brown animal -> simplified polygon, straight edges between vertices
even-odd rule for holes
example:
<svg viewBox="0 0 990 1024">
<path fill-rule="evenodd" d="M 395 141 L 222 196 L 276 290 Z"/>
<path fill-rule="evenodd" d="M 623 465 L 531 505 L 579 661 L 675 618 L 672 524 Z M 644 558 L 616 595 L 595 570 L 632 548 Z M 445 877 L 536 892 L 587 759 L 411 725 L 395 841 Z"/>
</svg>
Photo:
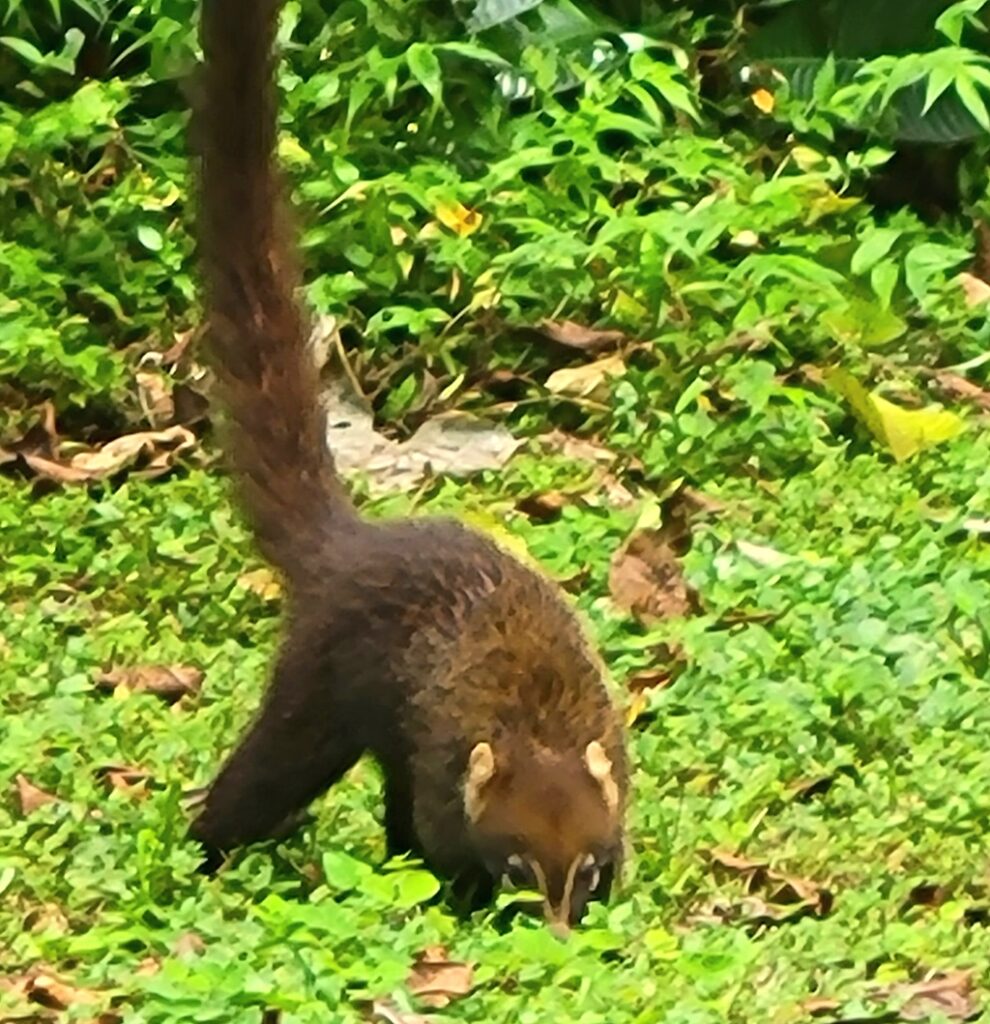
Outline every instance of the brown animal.
<svg viewBox="0 0 990 1024">
<path fill-rule="evenodd" d="M 199 125 L 202 166 L 200 226 L 210 328 L 209 347 L 230 419 L 229 444 L 245 508 L 264 555 L 283 573 L 287 592 L 284 637 L 259 715 L 213 783 L 192 831 L 213 853 L 273 835 L 369 751 L 381 764 L 385 778 L 385 822 L 390 852 L 412 851 L 438 872 L 475 891 L 477 905 L 501 883 L 540 891 L 547 919 L 563 928 L 579 919 L 589 898 L 606 898 L 622 854 L 627 771 L 622 726 L 608 698 L 599 661 L 555 586 L 484 539 L 453 521 L 363 522 L 344 492 L 329 452 L 306 319 L 294 296 L 299 282 L 275 164 L 274 34 L 279 0 L 203 0 L 204 95 Z"/>
</svg>

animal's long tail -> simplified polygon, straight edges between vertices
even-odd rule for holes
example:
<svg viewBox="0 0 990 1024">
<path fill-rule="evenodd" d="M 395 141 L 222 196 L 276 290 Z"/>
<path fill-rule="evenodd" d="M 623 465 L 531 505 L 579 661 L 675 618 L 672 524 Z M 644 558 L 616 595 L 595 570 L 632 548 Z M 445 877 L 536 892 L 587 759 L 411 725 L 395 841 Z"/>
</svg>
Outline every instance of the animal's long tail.
<svg viewBox="0 0 990 1024">
<path fill-rule="evenodd" d="M 276 165 L 275 36 L 280 0 L 202 0 L 202 38 L 205 61 L 199 131 L 202 165 L 199 223 L 209 325 L 209 350 L 231 421 L 228 444 L 241 485 L 243 501 L 263 552 L 292 581 L 300 583 L 319 570 L 319 554 L 354 513 L 327 450 L 324 417 L 320 401 L 318 374 L 310 351 L 307 319 L 295 298 L 299 281 L 295 249 Z"/>
</svg>

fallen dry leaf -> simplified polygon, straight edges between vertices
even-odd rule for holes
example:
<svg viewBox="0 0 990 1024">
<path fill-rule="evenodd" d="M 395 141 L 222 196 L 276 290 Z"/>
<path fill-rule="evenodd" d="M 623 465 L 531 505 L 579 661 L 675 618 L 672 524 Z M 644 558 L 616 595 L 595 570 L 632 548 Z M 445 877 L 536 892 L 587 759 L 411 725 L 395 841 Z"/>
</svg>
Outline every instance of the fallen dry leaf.
<svg viewBox="0 0 990 1024">
<path fill-rule="evenodd" d="M 800 1005 L 800 1009 L 805 1013 L 811 1016 L 817 1016 L 829 1013 L 837 1009 L 842 1005 L 840 1001 L 835 999 L 820 996 L 816 996 L 803 1001 Z"/>
<path fill-rule="evenodd" d="M 94 1005 L 105 999 L 107 994 L 77 987 L 46 967 L 37 967 L 15 978 L 5 980 L 4 986 L 14 997 L 50 1010 L 65 1011 L 72 1007 Z"/>
<path fill-rule="evenodd" d="M 934 371 L 932 378 L 935 385 L 946 397 L 975 404 L 986 411 L 990 411 L 990 392 L 962 376 L 946 370 Z"/>
<path fill-rule="evenodd" d="M 20 456 L 30 455 L 45 458 L 53 458 L 58 445 L 58 436 L 55 418 L 55 410 L 52 402 L 46 401 L 36 409 L 37 419 L 22 437 L 14 441 L 8 441 L 4 447 L 0 449 L 0 465 L 16 460 Z"/>
<path fill-rule="evenodd" d="M 651 653 L 655 660 L 655 664 L 649 668 L 641 670 L 626 678 L 625 687 L 630 695 L 626 713 L 626 724 L 630 727 L 643 716 L 649 705 L 650 694 L 657 690 L 666 688 L 679 676 L 685 665 L 684 653 L 681 648 L 660 643 Z"/>
<path fill-rule="evenodd" d="M 887 1000 L 902 1001 L 898 1013 L 900 1020 L 919 1021 L 929 1019 L 935 1012 L 954 1020 L 968 1020 L 978 1015 L 978 1008 L 972 984 L 972 973 L 966 969 L 935 973 L 920 982 L 898 983 L 876 989 L 873 997 Z"/>
<path fill-rule="evenodd" d="M 107 786 L 108 791 L 117 791 L 136 799 L 143 799 L 149 795 L 147 786 L 151 776 L 147 772 L 140 768 L 124 765 L 103 765 L 96 769 L 95 773 Z"/>
<path fill-rule="evenodd" d="M 95 451 L 81 452 L 70 459 L 70 466 L 88 474 L 91 479 L 107 477 L 136 462 L 140 456 L 147 456 L 145 472 L 166 469 L 177 454 L 194 446 L 196 437 L 188 430 L 180 425 L 160 431 L 137 432 L 117 438 Z"/>
<path fill-rule="evenodd" d="M 640 693 L 667 687 L 671 682 L 675 674 L 670 668 L 660 667 L 639 671 L 626 679 L 626 688 L 632 693 Z"/>
<path fill-rule="evenodd" d="M 563 346 L 581 351 L 596 352 L 617 347 L 629 339 L 621 330 L 590 328 L 570 320 L 556 321 L 545 319 L 538 324 L 537 330 L 545 337 Z"/>
<path fill-rule="evenodd" d="M 32 453 L 23 453 L 21 457 L 28 467 L 38 476 L 56 483 L 66 485 L 86 482 L 90 478 L 85 472 Z"/>
<path fill-rule="evenodd" d="M 161 962 L 156 957 L 150 956 L 142 959 L 137 965 L 134 970 L 135 974 L 146 977 L 156 975 L 161 969 Z"/>
<path fill-rule="evenodd" d="M 990 284 L 972 273 L 964 272 L 957 275 L 956 279 L 962 288 L 965 304 L 971 308 L 985 303 L 990 300 Z"/>
<path fill-rule="evenodd" d="M 425 1005 L 438 1009 L 447 1006 L 453 999 L 468 994 L 473 986 L 473 968 L 468 964 L 450 961 L 444 948 L 439 946 L 426 948 L 416 959 L 407 982 L 408 991 Z"/>
<path fill-rule="evenodd" d="M 816 882 L 774 870 L 764 861 L 759 861 L 723 850 L 713 849 L 707 854 L 713 864 L 741 877 L 747 896 L 740 904 L 730 904 L 734 916 L 741 916 L 748 921 L 758 923 L 792 921 L 807 915 L 824 916 L 831 912 L 834 900 L 832 892 Z"/>
<path fill-rule="evenodd" d="M 173 945 L 173 951 L 175 955 L 180 957 L 198 955 L 206 950 L 206 943 L 198 933 L 189 931 L 180 935 Z"/>
<path fill-rule="evenodd" d="M 575 461 L 584 461 L 602 465 L 610 465 L 617 461 L 618 456 L 614 451 L 595 441 L 578 437 L 555 430 L 541 437 L 539 442 L 550 451 L 556 452 Z"/>
<path fill-rule="evenodd" d="M 167 472 L 174 464 L 179 455 L 195 446 L 195 436 L 186 427 L 174 426 L 165 430 L 141 432 L 125 435 L 97 448 L 88 448 L 66 457 L 65 451 L 75 446 L 64 444 L 57 455 L 50 457 L 31 452 L 22 452 L 21 457 L 37 476 L 62 484 L 75 484 L 109 477 L 137 463 L 139 467 L 139 475 L 151 478 Z"/>
<path fill-rule="evenodd" d="M 23 931 L 37 933 L 66 934 L 70 931 L 71 925 L 62 908 L 55 903 L 46 903 L 33 906 L 25 915 L 21 923 Z"/>
<path fill-rule="evenodd" d="M 542 493 L 529 495 L 519 500 L 516 505 L 517 510 L 521 512 L 531 519 L 541 522 L 552 522 L 559 518 L 562 510 L 570 501 L 570 496 L 560 491 L 550 491 Z"/>
<path fill-rule="evenodd" d="M 169 378 L 161 370 L 148 366 L 135 371 L 135 380 L 138 391 L 138 398 L 145 416 L 152 427 L 159 428 L 171 422 L 175 414 L 175 410 Z"/>
<path fill-rule="evenodd" d="M 18 801 L 22 815 L 27 816 L 44 806 L 58 802 L 58 798 L 54 795 L 33 784 L 22 774 L 17 774 L 15 781 Z"/>
<path fill-rule="evenodd" d="M 551 393 L 576 398 L 594 399 L 599 398 L 603 400 L 608 397 L 610 379 L 623 376 L 626 369 L 622 356 L 612 355 L 581 366 L 560 369 L 550 374 L 544 386 Z"/>
<path fill-rule="evenodd" d="M 161 354 L 161 360 L 164 365 L 172 365 L 180 362 L 191 344 L 197 336 L 197 329 L 191 328 L 184 331 L 177 331 L 173 333 L 173 344 Z"/>
<path fill-rule="evenodd" d="M 366 475 L 371 492 L 377 494 L 414 489 L 431 475 L 465 476 L 485 470 L 500 469 L 522 444 L 503 427 L 487 423 L 465 413 L 455 412 L 438 415 L 424 422 L 408 441 L 397 442 L 375 431 L 371 410 L 345 375 L 337 375 L 324 396 L 327 419 L 327 439 L 339 470 L 345 476 L 360 473 Z"/>
<path fill-rule="evenodd" d="M 115 692 L 119 687 L 131 692 L 146 692 L 154 694 L 169 703 L 173 703 L 188 695 L 194 695 L 199 692 L 205 675 L 203 671 L 192 666 L 176 665 L 141 665 L 116 668 L 100 673 L 95 682 L 100 689 Z"/>
<path fill-rule="evenodd" d="M 609 587 L 612 598 L 616 605 L 646 624 L 691 614 L 698 607 L 695 594 L 683 578 L 680 564 L 672 548 L 669 533 L 662 528 L 635 531 L 612 557 L 609 575 Z"/>
</svg>

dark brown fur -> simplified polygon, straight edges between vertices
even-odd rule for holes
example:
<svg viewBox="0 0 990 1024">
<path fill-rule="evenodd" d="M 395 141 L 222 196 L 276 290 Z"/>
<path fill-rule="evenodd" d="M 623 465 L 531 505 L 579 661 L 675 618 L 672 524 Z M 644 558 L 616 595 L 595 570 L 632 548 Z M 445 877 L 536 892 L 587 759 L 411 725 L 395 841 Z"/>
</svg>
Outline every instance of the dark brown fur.
<svg viewBox="0 0 990 1024">
<path fill-rule="evenodd" d="M 421 520 L 373 524 L 359 519 L 337 477 L 326 445 L 316 369 L 308 349 L 306 320 L 294 297 L 298 279 L 274 161 L 275 121 L 272 47 L 278 0 L 203 0 L 204 97 L 200 128 L 203 160 L 200 224 L 210 326 L 210 351 L 232 423 L 229 441 L 245 507 L 264 553 L 287 579 L 285 635 L 259 715 L 217 777 L 193 826 L 193 833 L 214 851 L 265 838 L 345 773 L 365 751 L 375 755 L 386 778 L 386 830 L 392 852 L 413 851 L 446 876 L 477 881 L 483 891 L 499 881 L 508 857 L 521 854 L 540 865 L 549 915 L 559 920 L 579 918 L 585 896 L 562 908 L 563 878 L 577 859 L 592 855 L 601 870 L 603 896 L 621 856 L 626 770 L 622 730 L 603 685 L 601 668 L 573 615 L 553 585 L 474 533 L 453 522 Z M 495 769 L 491 777 L 469 776 L 469 762 L 479 745 L 491 747 Z M 612 768 L 604 782 L 588 770 L 588 744 L 599 744 Z"/>
</svg>

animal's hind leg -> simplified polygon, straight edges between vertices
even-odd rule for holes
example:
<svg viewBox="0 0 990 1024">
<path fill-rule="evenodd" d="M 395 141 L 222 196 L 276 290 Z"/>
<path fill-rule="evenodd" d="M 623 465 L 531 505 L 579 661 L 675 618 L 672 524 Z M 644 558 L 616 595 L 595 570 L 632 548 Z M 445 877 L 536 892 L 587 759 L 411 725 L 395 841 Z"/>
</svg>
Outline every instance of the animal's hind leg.
<svg viewBox="0 0 990 1024">
<path fill-rule="evenodd" d="M 312 800 L 346 773 L 359 758 L 363 750 L 353 735 L 353 724 L 332 699 L 332 683 L 317 677 L 317 667 L 310 661 L 282 654 L 270 689 L 259 715 L 215 779 L 192 826 L 191 834 L 208 848 L 212 865 L 217 863 L 219 851 L 271 837 L 285 829 Z"/>
</svg>

